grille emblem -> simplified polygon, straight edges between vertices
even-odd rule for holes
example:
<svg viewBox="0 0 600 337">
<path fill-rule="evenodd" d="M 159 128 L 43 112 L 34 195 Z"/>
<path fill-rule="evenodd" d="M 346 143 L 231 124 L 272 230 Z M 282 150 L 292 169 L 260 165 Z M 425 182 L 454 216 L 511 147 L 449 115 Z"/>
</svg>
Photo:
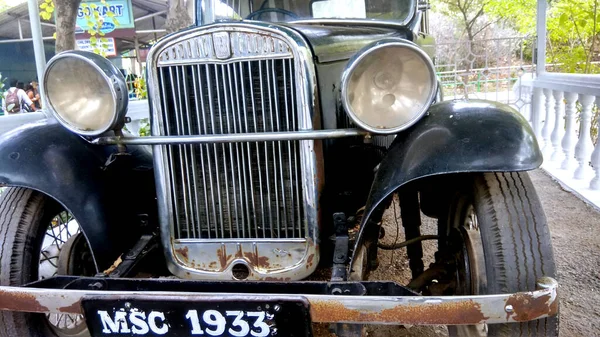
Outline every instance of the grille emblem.
<svg viewBox="0 0 600 337">
<path fill-rule="evenodd" d="M 231 57 L 230 37 L 228 32 L 218 32 L 212 34 L 215 53 L 215 56 L 219 59 L 226 59 Z"/>
</svg>

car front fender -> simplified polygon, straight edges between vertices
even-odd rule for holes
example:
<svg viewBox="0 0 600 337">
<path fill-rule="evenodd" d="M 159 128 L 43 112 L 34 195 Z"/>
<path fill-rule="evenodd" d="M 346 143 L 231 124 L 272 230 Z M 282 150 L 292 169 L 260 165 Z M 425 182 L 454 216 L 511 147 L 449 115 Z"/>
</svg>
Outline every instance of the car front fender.
<svg viewBox="0 0 600 337">
<path fill-rule="evenodd" d="M 494 102 L 478 100 L 458 100 L 443 102 L 433 105 L 422 119 L 410 129 L 398 134 L 378 169 L 368 198 L 356 248 L 363 242 L 366 225 L 374 212 L 383 201 L 401 186 L 418 179 L 431 176 L 456 173 L 525 171 L 535 169 L 541 165 L 543 158 L 534 134 L 527 121 L 515 110 L 506 105 Z"/>
<path fill-rule="evenodd" d="M 92 145 L 52 120 L 45 120 L 25 125 L 6 133 L 0 137 L 0 186 L 9 186 L 30 188 L 46 194 L 60 203 L 74 215 L 87 239 L 94 256 L 97 270 L 109 267 L 139 230 L 135 218 L 140 209 L 141 198 L 135 196 L 146 194 L 145 189 L 153 190 L 154 186 L 151 169 L 151 160 L 138 156 L 132 161 L 139 161 L 132 165 L 107 169 L 106 163 L 111 153 L 117 150 L 113 148 Z M 142 168 L 132 174 L 132 167 Z"/>
</svg>

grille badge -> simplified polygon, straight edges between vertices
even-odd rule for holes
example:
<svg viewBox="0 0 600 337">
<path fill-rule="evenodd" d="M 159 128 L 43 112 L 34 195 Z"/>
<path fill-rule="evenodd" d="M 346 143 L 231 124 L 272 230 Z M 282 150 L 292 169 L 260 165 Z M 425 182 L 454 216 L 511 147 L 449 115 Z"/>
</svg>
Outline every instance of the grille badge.
<svg viewBox="0 0 600 337">
<path fill-rule="evenodd" d="M 213 36 L 213 40 L 215 55 L 218 59 L 227 59 L 231 57 L 230 37 L 228 32 L 217 32 L 212 34 Z"/>
</svg>

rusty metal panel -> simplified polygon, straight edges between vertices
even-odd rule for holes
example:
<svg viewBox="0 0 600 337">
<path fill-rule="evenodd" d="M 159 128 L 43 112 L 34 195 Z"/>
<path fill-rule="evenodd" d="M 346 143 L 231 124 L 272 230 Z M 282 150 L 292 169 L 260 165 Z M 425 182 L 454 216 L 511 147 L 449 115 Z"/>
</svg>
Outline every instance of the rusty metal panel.
<svg viewBox="0 0 600 337">
<path fill-rule="evenodd" d="M 264 300 L 272 298 L 287 298 L 291 300 L 308 300 L 312 322 L 383 324 L 413 324 L 417 325 L 436 324 L 450 325 L 463 324 L 500 323 L 529 321 L 558 314 L 557 282 L 550 278 L 542 278 L 537 282 L 540 290 L 510 294 L 467 296 L 428 297 L 420 296 L 340 296 L 332 295 L 208 293 L 143 291 L 99 291 L 25 288 L 19 287 L 0 287 L 0 310 L 22 311 L 46 313 L 51 312 L 81 314 L 81 299 L 91 297 L 110 300 L 128 299 L 132 301 L 139 300 L 201 301 L 226 300 L 241 301 L 253 298 Z"/>
</svg>

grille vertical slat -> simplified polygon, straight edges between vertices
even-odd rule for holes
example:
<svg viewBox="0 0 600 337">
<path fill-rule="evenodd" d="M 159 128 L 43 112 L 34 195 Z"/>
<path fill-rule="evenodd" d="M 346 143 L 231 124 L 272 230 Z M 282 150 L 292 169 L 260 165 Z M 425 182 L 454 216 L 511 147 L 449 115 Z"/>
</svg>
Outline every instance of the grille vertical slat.
<svg viewBox="0 0 600 337">
<path fill-rule="evenodd" d="M 197 124 L 198 130 L 206 130 L 206 123 L 204 119 L 206 115 L 204 102 L 202 81 L 200 73 L 200 65 L 197 65 L 192 68 L 192 76 L 195 101 L 194 99 L 195 104 Z M 210 225 L 210 212 L 208 198 L 206 174 L 204 162 L 204 145 L 200 145 L 198 148 L 200 157 L 202 180 L 202 188 L 204 203 L 204 212 L 206 219 L 206 223 Z M 206 237 L 211 238 L 211 233 L 209 228 L 206 232 Z M 202 237 L 202 231 L 200 227 L 199 233 L 199 237 Z M 203 217 L 198 219 L 205 219 Z"/>
<path fill-rule="evenodd" d="M 299 158 L 300 141 L 267 141 L 257 142 L 165 146 L 170 176 L 173 209 L 174 239 L 279 238 L 302 238 L 307 236 L 307 229 L 303 223 Z M 159 81 L 163 101 L 161 106 L 165 113 L 162 117 L 165 135 L 227 134 L 263 132 L 296 131 L 300 122 L 296 107 L 293 65 L 293 59 L 284 58 L 268 60 L 250 60 L 221 64 L 172 65 L 159 68 Z"/>
<path fill-rule="evenodd" d="M 283 87 L 285 107 L 285 111 L 286 131 L 290 131 L 290 118 L 288 104 L 288 95 L 287 74 L 285 60 L 282 66 L 283 80 Z M 292 159 L 291 143 L 290 141 L 286 141 L 288 152 L 288 162 L 289 174 L 290 180 L 293 176 L 293 172 Z M 291 232 L 292 230 L 291 236 L 293 236 L 295 231 L 294 214 L 294 209 L 290 207 L 291 215 L 290 220 L 292 224 Z M 290 189 L 291 205 L 295 205 L 294 204 L 293 184 L 289 184 Z"/>
</svg>

